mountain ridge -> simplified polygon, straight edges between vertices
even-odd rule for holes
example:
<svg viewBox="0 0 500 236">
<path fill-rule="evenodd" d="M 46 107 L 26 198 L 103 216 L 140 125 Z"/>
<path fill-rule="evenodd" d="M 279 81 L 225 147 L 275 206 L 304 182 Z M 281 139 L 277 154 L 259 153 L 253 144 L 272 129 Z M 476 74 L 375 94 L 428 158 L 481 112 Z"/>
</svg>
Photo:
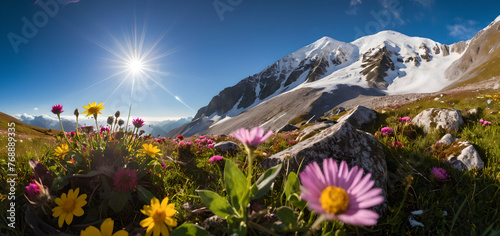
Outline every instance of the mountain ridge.
<svg viewBox="0 0 500 236">
<path fill-rule="evenodd" d="M 226 88 L 213 98 L 207 106 L 200 108 L 192 122 L 169 132 L 169 136 L 180 134 L 189 136 L 194 134 L 226 130 L 221 124 L 227 127 L 230 122 L 240 122 L 243 128 L 247 124 L 266 126 L 270 129 L 277 129 L 279 125 L 287 124 L 279 117 L 284 115 L 270 117 L 281 122 L 270 122 L 257 119 L 262 122 L 241 122 L 235 117 L 247 114 L 253 109 L 263 109 L 265 103 L 280 96 L 286 96 L 295 99 L 286 93 L 304 94 L 298 90 L 308 88 L 321 95 L 308 97 L 314 102 L 303 103 L 305 107 L 302 111 L 311 114 L 308 116 L 317 116 L 344 101 L 360 95 L 377 95 L 437 92 L 456 83 L 460 79 L 448 76 L 448 69 L 466 53 L 471 50 L 469 45 L 481 40 L 475 39 L 483 32 L 497 30 L 494 26 L 499 23 L 497 19 L 470 40 L 447 45 L 423 37 L 411 37 L 395 31 L 382 31 L 372 35 L 365 36 L 348 43 L 338 41 L 326 36 L 283 57 L 257 74 L 247 77 L 231 87 Z M 276 109 L 286 110 L 287 106 L 272 103 Z M 326 97 L 337 102 L 328 103 Z M 287 116 L 289 120 L 295 118 Z"/>
</svg>

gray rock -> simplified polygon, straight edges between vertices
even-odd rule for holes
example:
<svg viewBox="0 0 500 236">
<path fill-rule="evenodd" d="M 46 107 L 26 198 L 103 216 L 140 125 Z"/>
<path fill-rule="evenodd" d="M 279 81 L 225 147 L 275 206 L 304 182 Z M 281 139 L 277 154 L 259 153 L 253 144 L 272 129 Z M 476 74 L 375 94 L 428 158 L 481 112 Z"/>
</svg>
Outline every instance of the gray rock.
<svg viewBox="0 0 500 236">
<path fill-rule="evenodd" d="M 458 147 L 462 148 L 458 155 L 451 155 L 445 159 L 455 168 L 461 170 L 465 169 L 468 170 L 476 167 L 480 169 L 484 168 L 484 163 L 480 157 L 478 152 L 470 142 L 466 140 L 459 139 L 452 144 L 452 148 L 454 147 Z"/>
<path fill-rule="evenodd" d="M 448 133 L 449 134 L 444 135 L 438 142 L 438 143 L 446 145 L 452 145 L 456 140 L 457 139 L 452 136 L 452 135 Z"/>
<path fill-rule="evenodd" d="M 334 111 L 334 115 L 338 115 L 342 112 L 346 111 L 347 110 L 343 107 L 339 107 Z"/>
<path fill-rule="evenodd" d="M 350 111 L 346 114 L 339 118 L 338 121 L 340 123 L 344 121 L 346 121 L 356 128 L 360 128 L 366 125 L 371 123 L 376 119 L 377 115 L 376 111 L 370 109 L 363 106 L 357 106 L 357 107 Z"/>
<path fill-rule="evenodd" d="M 224 141 L 215 144 L 214 147 L 216 150 L 217 151 L 222 153 L 231 152 L 237 151 L 241 149 L 240 148 L 239 145 L 234 142 L 228 141 Z"/>
<path fill-rule="evenodd" d="M 225 218 L 220 217 L 216 215 L 214 215 L 212 216 L 207 218 L 202 222 L 201 226 L 205 229 L 209 231 L 214 231 L 214 230 L 227 228 L 227 226 Z"/>
<path fill-rule="evenodd" d="M 370 134 L 356 129 L 348 121 L 343 121 L 323 130 L 310 138 L 299 143 L 268 158 L 261 162 L 262 168 L 269 168 L 284 162 L 283 170 L 299 172 L 299 165 L 302 171 L 309 163 L 316 162 L 322 166 L 322 159 L 329 158 L 334 158 L 339 162 L 344 159 L 351 168 L 356 165 L 362 168 L 367 172 L 372 173 L 372 178 L 375 182 L 375 186 L 383 190 L 382 196 L 387 197 L 387 167 L 382 146 L 374 136 Z M 385 202 L 373 209 L 381 213 L 386 209 L 387 203 Z"/>
<path fill-rule="evenodd" d="M 325 121 L 327 122 L 323 122 L 312 125 L 303 129 L 300 133 L 297 138 L 298 141 L 301 141 L 307 137 L 310 136 L 311 133 L 316 132 L 320 132 L 318 131 L 329 127 L 335 124 L 335 122 L 333 121 Z"/>
<path fill-rule="evenodd" d="M 478 113 L 478 109 L 476 108 L 474 108 L 469 110 L 468 109 L 467 114 L 472 115 L 476 115 Z"/>
<path fill-rule="evenodd" d="M 415 125 L 420 126 L 418 127 L 423 127 L 425 133 L 429 133 L 433 129 L 437 129 L 442 128 L 446 130 L 453 131 L 457 131 L 459 127 L 463 124 L 463 121 L 461 113 L 459 110 L 452 108 L 429 108 L 419 113 L 416 117 L 412 119 Z"/>
<path fill-rule="evenodd" d="M 288 124 L 279 129 L 277 133 L 286 132 L 292 131 L 294 130 L 298 130 L 299 128 L 297 126 L 290 124 Z"/>
</svg>

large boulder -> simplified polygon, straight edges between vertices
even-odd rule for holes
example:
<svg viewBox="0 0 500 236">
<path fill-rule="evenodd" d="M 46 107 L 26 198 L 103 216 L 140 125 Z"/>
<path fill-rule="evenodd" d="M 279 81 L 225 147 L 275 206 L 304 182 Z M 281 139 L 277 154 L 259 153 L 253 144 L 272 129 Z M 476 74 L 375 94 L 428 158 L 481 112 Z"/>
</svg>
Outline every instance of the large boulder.
<svg viewBox="0 0 500 236">
<path fill-rule="evenodd" d="M 356 128 L 360 128 L 366 125 L 371 123 L 375 120 L 377 116 L 377 112 L 366 107 L 362 106 L 357 106 L 357 107 L 350 111 L 346 114 L 339 118 L 338 121 L 340 123 L 344 121 L 346 121 Z"/>
<path fill-rule="evenodd" d="M 429 108 L 419 113 L 416 117 L 412 119 L 414 124 L 420 127 L 422 127 L 425 133 L 429 133 L 433 129 L 437 129 L 441 128 L 450 131 L 457 131 L 459 127 L 463 124 L 462 114 L 459 110 L 452 108 Z"/>
<path fill-rule="evenodd" d="M 356 129 L 348 121 L 343 121 L 323 130 L 310 138 L 299 143 L 291 147 L 264 160 L 260 165 L 264 168 L 268 168 L 282 163 L 286 166 L 282 169 L 298 173 L 303 170 L 307 165 L 313 162 L 317 162 L 321 167 L 323 158 L 335 158 L 339 164 L 341 160 L 345 160 L 351 168 L 356 165 L 362 168 L 367 172 L 372 174 L 372 178 L 375 182 L 375 187 L 383 189 L 382 196 L 387 197 L 387 166 L 382 146 L 374 136 L 370 134 Z M 373 208 L 380 213 L 386 210 L 387 203 L 386 202 Z"/>
</svg>

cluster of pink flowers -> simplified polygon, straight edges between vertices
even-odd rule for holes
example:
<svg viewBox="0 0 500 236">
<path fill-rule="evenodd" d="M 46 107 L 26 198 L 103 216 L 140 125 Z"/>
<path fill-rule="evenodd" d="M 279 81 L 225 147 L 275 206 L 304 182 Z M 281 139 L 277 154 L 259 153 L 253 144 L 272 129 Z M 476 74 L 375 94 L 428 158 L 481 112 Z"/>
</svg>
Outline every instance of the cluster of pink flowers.
<svg viewBox="0 0 500 236">
<path fill-rule="evenodd" d="M 300 134 L 297 132 L 293 133 L 289 133 L 285 134 L 285 137 L 291 136 L 292 135 L 297 136 Z"/>
<path fill-rule="evenodd" d="M 213 148 L 213 144 L 214 142 L 213 140 L 208 138 L 204 135 L 202 136 L 201 136 L 197 139 L 194 140 L 195 143 L 198 144 L 198 148 L 202 149 L 206 147 L 206 148 L 211 149 Z"/>
<path fill-rule="evenodd" d="M 212 157 L 208 160 L 213 163 L 214 162 L 216 162 L 224 159 L 223 158 L 222 156 L 217 156 L 217 155 Z"/>
<path fill-rule="evenodd" d="M 101 134 L 105 132 L 108 133 L 110 132 L 110 128 L 106 126 L 101 126 L 100 131 Z"/>
<path fill-rule="evenodd" d="M 493 124 L 489 121 L 487 121 L 483 119 L 482 118 L 479 122 L 484 126 L 490 125 Z"/>
<path fill-rule="evenodd" d="M 290 140 L 289 143 L 289 145 L 292 145 L 296 143 L 296 140 Z"/>
<path fill-rule="evenodd" d="M 411 118 L 407 116 L 403 117 L 399 117 L 399 121 L 404 124 L 409 123 L 411 122 Z"/>
<path fill-rule="evenodd" d="M 391 128 L 389 127 L 385 127 L 381 129 L 382 135 L 385 136 L 386 136 L 394 132 L 395 131 Z"/>
<path fill-rule="evenodd" d="M 433 167 L 431 170 L 430 178 L 431 178 L 437 182 L 441 182 L 446 180 L 446 179 L 450 177 L 444 169 L 437 167 Z"/>
</svg>

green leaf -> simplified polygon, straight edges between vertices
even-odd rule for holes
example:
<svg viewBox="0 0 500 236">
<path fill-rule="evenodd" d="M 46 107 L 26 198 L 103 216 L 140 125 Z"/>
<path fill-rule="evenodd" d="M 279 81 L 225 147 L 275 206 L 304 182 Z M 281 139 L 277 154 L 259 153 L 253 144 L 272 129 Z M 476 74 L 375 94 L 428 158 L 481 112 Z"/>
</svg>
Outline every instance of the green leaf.
<svg viewBox="0 0 500 236">
<path fill-rule="evenodd" d="M 241 218 L 233 216 L 228 216 L 230 217 L 227 217 L 228 229 L 228 233 L 232 236 L 247 235 L 247 226 L 244 220 Z"/>
<path fill-rule="evenodd" d="M 224 178 L 225 186 L 229 196 L 230 201 L 233 207 L 238 210 L 242 210 L 242 208 L 247 206 L 249 199 L 248 194 L 244 194 L 247 189 L 247 181 L 245 176 L 241 170 L 231 161 L 226 159 L 224 171 Z"/>
<path fill-rule="evenodd" d="M 127 196 L 125 192 L 112 192 L 110 196 L 109 203 L 109 207 L 116 213 L 118 213 L 123 209 L 127 202 Z"/>
<path fill-rule="evenodd" d="M 304 210 L 307 205 L 307 202 L 301 200 L 298 194 L 296 193 L 292 193 L 289 198 L 289 202 L 295 207 L 296 207 L 301 210 Z"/>
<path fill-rule="evenodd" d="M 197 190 L 197 191 L 201 198 L 204 204 L 215 214 L 220 217 L 224 218 L 230 215 L 236 215 L 236 213 L 234 209 L 227 200 L 222 197 L 216 193 L 212 191 L 206 190 Z"/>
<path fill-rule="evenodd" d="M 171 236 L 181 236 L 185 235 L 192 236 L 209 236 L 210 234 L 209 232 L 202 228 L 196 225 L 188 223 L 185 223 L 183 224 L 170 233 Z"/>
<path fill-rule="evenodd" d="M 298 225 L 297 219 L 295 215 L 295 213 L 290 207 L 286 206 L 281 206 L 283 207 L 278 208 L 276 213 L 279 219 L 285 224 L 287 224 L 291 226 L 291 228 L 296 228 Z"/>
<path fill-rule="evenodd" d="M 296 173 L 294 172 L 290 172 L 288 176 L 288 179 L 285 188 L 284 192 L 285 192 L 286 198 L 289 202 L 290 197 L 292 193 L 300 193 L 300 182 L 298 177 Z"/>
<path fill-rule="evenodd" d="M 150 192 L 150 191 L 143 187 L 139 185 L 137 185 L 137 187 L 139 198 L 140 199 L 146 204 L 150 204 L 151 199 L 155 196 Z"/>
<path fill-rule="evenodd" d="M 269 169 L 262 175 L 260 177 L 252 187 L 252 190 L 253 194 L 252 199 L 258 199 L 264 196 L 269 190 L 272 184 L 277 176 L 280 172 L 282 166 L 281 164 Z"/>
<path fill-rule="evenodd" d="M 60 190 L 64 187 L 69 184 L 69 180 L 68 179 L 72 176 L 67 175 L 60 178 L 58 178 L 54 179 L 53 183 L 51 187 L 51 191 L 56 192 Z"/>
</svg>

